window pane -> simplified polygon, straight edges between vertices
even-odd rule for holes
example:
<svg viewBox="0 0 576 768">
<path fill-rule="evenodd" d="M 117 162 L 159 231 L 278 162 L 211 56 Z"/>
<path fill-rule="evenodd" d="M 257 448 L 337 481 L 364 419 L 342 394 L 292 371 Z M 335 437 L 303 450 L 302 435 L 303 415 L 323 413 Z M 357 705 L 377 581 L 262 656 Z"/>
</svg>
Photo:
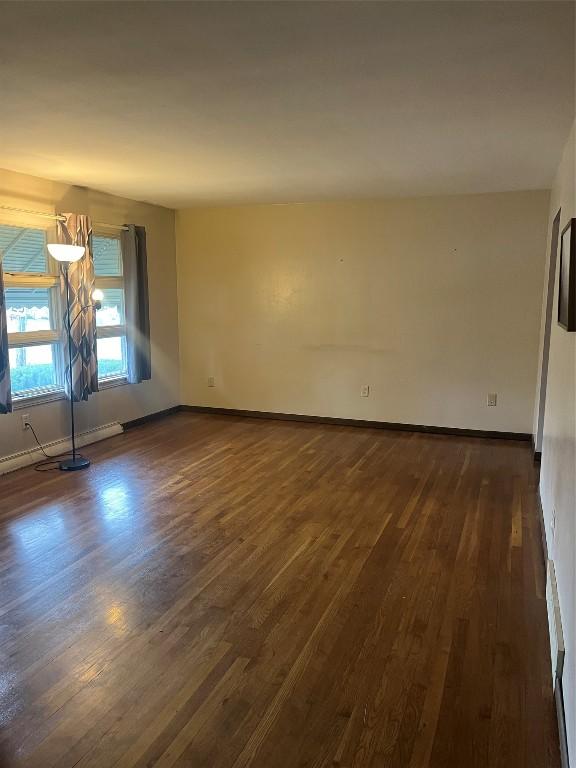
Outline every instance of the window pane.
<svg viewBox="0 0 576 768">
<path fill-rule="evenodd" d="M 98 365 L 99 377 L 101 379 L 125 376 L 127 372 L 126 359 L 126 348 L 125 337 L 113 337 L 111 338 L 103 338 L 97 340 Z"/>
<path fill-rule="evenodd" d="M 41 345 L 18 348 L 10 348 L 9 355 L 12 392 L 16 397 L 35 390 L 49 390 L 58 388 L 55 364 L 55 351 L 53 345 Z"/>
<path fill-rule="evenodd" d="M 0 257 L 2 261 L 4 272 L 24 272 L 43 273 L 47 272 L 46 232 L 43 230 L 0 225 Z"/>
<path fill-rule="evenodd" d="M 122 262 L 120 240 L 115 237 L 110 237 L 94 236 L 92 240 L 95 276 L 122 276 Z"/>
<path fill-rule="evenodd" d="M 48 330 L 53 328 L 51 317 L 50 300 L 50 289 L 44 288 L 7 288 L 5 292 L 7 315 L 7 328 L 9 333 Z"/>
<path fill-rule="evenodd" d="M 102 301 L 102 308 L 96 312 L 96 322 L 97 326 L 112 326 L 125 324 L 124 299 L 124 289 L 103 289 L 104 297 Z"/>
</svg>

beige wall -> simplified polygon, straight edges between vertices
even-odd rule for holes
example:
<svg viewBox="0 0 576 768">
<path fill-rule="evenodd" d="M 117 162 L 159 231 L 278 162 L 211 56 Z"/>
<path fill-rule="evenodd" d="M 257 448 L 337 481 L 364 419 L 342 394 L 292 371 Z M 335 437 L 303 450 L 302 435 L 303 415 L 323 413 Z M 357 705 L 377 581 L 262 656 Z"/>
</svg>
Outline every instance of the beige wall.
<svg viewBox="0 0 576 768">
<path fill-rule="evenodd" d="M 544 257 L 549 193 L 533 192 L 359 202 L 196 208 L 176 213 L 182 401 L 190 404 L 467 428 L 532 432 Z M 498 407 L 486 407 L 487 393 L 498 393 Z M 371 385 L 370 397 L 359 397 L 362 384 Z M 215 388 L 206 385 L 209 376 L 215 376 Z"/>
<path fill-rule="evenodd" d="M 149 264 L 150 312 L 153 373 L 152 380 L 142 384 L 117 387 L 100 392 L 77 407 L 78 429 L 84 430 L 115 421 L 123 422 L 179 404 L 178 365 L 178 333 L 176 299 L 176 280 L 174 214 L 171 210 L 101 193 L 84 188 L 74 187 L 26 175 L 0 170 L 0 200 L 2 204 L 45 212 L 68 211 L 90 214 L 94 220 L 116 224 L 133 223 L 146 226 Z M 41 440 L 45 442 L 65 436 L 68 432 L 68 407 L 64 401 L 26 408 Z M 16 412 L 9 416 L 0 416 L 0 457 L 33 447 L 32 434 L 21 429 L 20 413 Z M 6 223 L 20 223 L 22 219 L 0 210 L 0 219 Z"/>
<path fill-rule="evenodd" d="M 553 295 L 554 299 L 550 340 L 550 348 L 543 437 L 540 491 L 545 520 L 549 555 L 555 563 L 566 648 L 566 659 L 563 683 L 571 763 L 576 762 L 576 333 L 567 333 L 557 323 L 558 270 L 557 266 Z M 566 146 L 551 197 L 549 232 L 549 244 L 552 221 L 561 207 L 561 231 L 572 217 L 576 217 L 575 177 L 576 173 L 576 123 Z"/>
</svg>

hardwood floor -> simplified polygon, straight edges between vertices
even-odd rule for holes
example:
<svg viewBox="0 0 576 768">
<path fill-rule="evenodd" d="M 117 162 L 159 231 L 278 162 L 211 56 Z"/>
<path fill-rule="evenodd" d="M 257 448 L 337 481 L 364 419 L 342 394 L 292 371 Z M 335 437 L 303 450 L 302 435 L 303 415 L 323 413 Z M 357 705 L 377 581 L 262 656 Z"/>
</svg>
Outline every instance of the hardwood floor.
<svg viewBox="0 0 576 768">
<path fill-rule="evenodd" d="M 179 413 L 86 449 L 94 464 L 86 473 L 19 471 L 0 480 L 0 766 L 33 768 L 188 767 L 232 768 L 470 768 L 558 768 L 559 760 L 550 678 L 542 557 L 530 447 L 523 443 Z"/>
</svg>

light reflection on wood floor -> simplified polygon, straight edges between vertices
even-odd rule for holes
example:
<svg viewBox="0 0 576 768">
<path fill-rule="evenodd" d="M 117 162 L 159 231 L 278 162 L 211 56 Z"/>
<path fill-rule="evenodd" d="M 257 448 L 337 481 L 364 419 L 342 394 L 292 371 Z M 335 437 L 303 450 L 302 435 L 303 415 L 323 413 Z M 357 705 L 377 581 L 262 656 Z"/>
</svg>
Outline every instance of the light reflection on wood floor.
<svg viewBox="0 0 576 768">
<path fill-rule="evenodd" d="M 189 414 L 179 414 L 86 449 L 94 464 L 86 473 L 36 473 L 29 468 L 0 479 L 0 768 L 208 767 L 213 768 L 469 768 L 558 768 L 557 739 L 550 685 L 542 561 L 530 448 L 521 443 Z"/>
</svg>

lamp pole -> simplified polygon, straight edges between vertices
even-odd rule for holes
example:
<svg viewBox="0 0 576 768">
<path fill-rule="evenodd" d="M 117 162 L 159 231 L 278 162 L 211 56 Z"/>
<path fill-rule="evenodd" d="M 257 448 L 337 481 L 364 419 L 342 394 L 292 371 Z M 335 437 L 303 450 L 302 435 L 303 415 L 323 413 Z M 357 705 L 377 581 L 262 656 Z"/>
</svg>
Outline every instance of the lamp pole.
<svg viewBox="0 0 576 768">
<path fill-rule="evenodd" d="M 72 439 L 72 461 L 76 461 L 75 423 L 74 416 L 74 402 L 72 376 L 72 338 L 71 319 L 70 296 L 69 271 L 69 263 L 65 263 L 65 270 L 66 293 L 67 313 L 68 354 L 68 368 L 69 380 L 70 402 L 71 435 Z"/>
<path fill-rule="evenodd" d="M 90 460 L 82 456 L 77 456 L 76 449 L 74 408 L 72 351 L 72 325 L 70 299 L 69 262 L 65 262 L 64 268 L 66 288 L 67 322 L 66 324 L 68 337 L 68 371 L 69 385 L 70 411 L 72 454 L 72 459 L 65 459 L 59 463 L 60 470 L 67 471 L 74 471 L 84 469 L 90 466 Z"/>
<path fill-rule="evenodd" d="M 70 411 L 72 458 L 62 460 L 59 464 L 60 471 L 72 471 L 84 469 L 90 466 L 90 461 L 76 452 L 73 382 L 72 346 L 72 325 L 84 311 L 90 308 L 101 309 L 101 297 L 96 297 L 96 290 L 93 294 L 94 303 L 80 308 L 75 318 L 71 318 L 70 283 L 69 272 L 70 264 L 79 261 L 84 255 L 86 250 L 85 246 L 62 243 L 48 243 L 47 248 L 51 256 L 63 265 L 66 289 L 66 328 L 68 336 L 68 364 Z"/>
</svg>

